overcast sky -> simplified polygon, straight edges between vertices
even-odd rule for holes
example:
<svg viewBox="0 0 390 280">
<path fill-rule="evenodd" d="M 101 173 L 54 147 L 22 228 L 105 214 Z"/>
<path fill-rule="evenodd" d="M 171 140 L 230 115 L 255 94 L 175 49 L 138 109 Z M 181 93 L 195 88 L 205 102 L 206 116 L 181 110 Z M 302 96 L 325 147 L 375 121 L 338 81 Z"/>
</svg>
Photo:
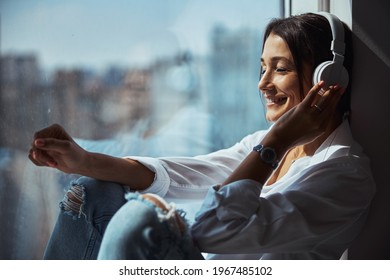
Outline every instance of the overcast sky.
<svg viewBox="0 0 390 280">
<path fill-rule="evenodd" d="M 101 68 L 109 64 L 134 65 L 147 63 L 156 57 L 188 49 L 194 52 L 203 53 L 207 52 L 209 31 L 217 23 L 222 23 L 230 29 L 237 29 L 243 27 L 257 28 L 260 33 L 269 19 L 279 15 L 278 1 L 260 0 L 118 0 L 43 0 L 36 1 L 23 0 L 0 0 L 1 26 L 1 54 L 32 52 L 38 54 L 40 64 L 46 68 L 82 66 Z"/>
</svg>

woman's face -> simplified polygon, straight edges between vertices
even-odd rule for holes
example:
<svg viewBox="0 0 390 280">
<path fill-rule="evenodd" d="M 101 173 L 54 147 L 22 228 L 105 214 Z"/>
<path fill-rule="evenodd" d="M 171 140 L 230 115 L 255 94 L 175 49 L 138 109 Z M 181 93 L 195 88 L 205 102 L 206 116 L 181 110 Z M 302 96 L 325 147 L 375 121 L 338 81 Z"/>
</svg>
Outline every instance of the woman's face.
<svg viewBox="0 0 390 280">
<path fill-rule="evenodd" d="M 262 76 L 258 86 L 265 98 L 267 109 L 266 117 L 268 121 L 274 122 L 278 120 L 282 115 L 302 101 L 300 90 L 300 85 L 298 76 L 292 55 L 286 42 L 280 37 L 272 33 L 268 37 L 265 42 L 261 59 L 262 71 Z M 311 87 L 311 71 L 307 64 L 303 64 L 304 71 L 303 75 L 304 79 L 303 86 L 304 94 L 305 96 Z"/>
</svg>

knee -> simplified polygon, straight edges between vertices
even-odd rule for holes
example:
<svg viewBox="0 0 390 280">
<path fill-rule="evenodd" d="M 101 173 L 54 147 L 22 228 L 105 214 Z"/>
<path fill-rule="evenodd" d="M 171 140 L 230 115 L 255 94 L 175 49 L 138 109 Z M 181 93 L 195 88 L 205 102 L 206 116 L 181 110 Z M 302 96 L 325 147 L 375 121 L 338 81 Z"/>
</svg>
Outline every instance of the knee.
<svg viewBox="0 0 390 280">
<path fill-rule="evenodd" d="M 162 238 L 161 231 L 161 223 L 158 218 L 155 210 L 152 205 L 146 204 L 139 200 L 130 200 L 122 208 L 118 210 L 109 223 L 105 232 L 100 249 L 98 259 L 146 259 L 150 258 L 150 253 L 156 249 L 161 247 Z"/>
<path fill-rule="evenodd" d="M 80 216 L 82 213 L 83 215 L 83 209 L 85 197 L 85 192 L 83 187 L 77 184 L 73 184 L 66 193 L 63 199 L 60 204 L 60 208 L 67 213 Z"/>
<path fill-rule="evenodd" d="M 180 251 L 179 246 L 187 237 L 187 230 L 181 227 L 187 227 L 184 223 L 184 219 L 176 210 L 174 205 L 170 205 L 161 199 L 156 200 L 156 196 L 150 195 L 129 194 L 127 197 L 129 200 L 113 217 L 108 225 L 101 244 L 98 258 L 103 259 L 161 259 L 173 252 Z"/>
<path fill-rule="evenodd" d="M 87 218 L 88 213 L 96 213 L 95 209 L 104 210 L 104 208 L 108 208 L 112 207 L 116 209 L 125 203 L 124 194 L 124 188 L 122 185 L 111 182 L 102 181 L 87 177 L 81 177 L 73 182 L 65 194 L 63 199 L 60 204 L 60 209 L 76 218 L 77 217 L 83 216 Z"/>
</svg>

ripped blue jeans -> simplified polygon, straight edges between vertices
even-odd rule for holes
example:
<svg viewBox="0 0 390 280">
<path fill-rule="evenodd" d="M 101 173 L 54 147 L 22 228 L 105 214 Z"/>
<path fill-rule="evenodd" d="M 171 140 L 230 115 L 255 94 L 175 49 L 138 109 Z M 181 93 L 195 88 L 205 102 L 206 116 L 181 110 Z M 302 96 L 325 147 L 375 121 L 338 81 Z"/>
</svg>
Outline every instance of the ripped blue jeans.
<svg viewBox="0 0 390 280">
<path fill-rule="evenodd" d="M 202 255 L 193 243 L 183 214 L 177 211 L 175 212 L 180 218 L 184 227 L 179 228 L 173 221 L 170 213 L 166 213 L 160 208 L 137 193 L 130 192 L 122 185 L 110 182 L 101 181 L 86 177 L 82 177 L 73 183 L 60 204 L 61 211 L 45 251 L 44 259 L 69 259 L 73 260 L 86 259 L 203 259 Z"/>
</svg>

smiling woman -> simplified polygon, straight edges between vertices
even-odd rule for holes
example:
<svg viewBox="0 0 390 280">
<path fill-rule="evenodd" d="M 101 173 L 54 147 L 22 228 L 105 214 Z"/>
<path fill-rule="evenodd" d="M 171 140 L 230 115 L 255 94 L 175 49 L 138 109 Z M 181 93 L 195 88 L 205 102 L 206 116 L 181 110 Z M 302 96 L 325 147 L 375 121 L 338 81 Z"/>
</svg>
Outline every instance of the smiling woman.
<svg viewBox="0 0 390 280">
<path fill-rule="evenodd" d="M 333 24 L 339 20 L 330 14 L 313 14 L 309 13 L 271 21 L 265 33 L 262 57 L 263 75 L 258 86 L 268 100 L 266 117 L 276 122 L 271 128 L 257 136 L 252 145 L 258 143 L 226 180 L 210 189 L 191 229 L 196 244 L 202 251 L 217 254 L 215 258 L 236 258 L 230 254 L 238 254 L 238 258 L 283 259 L 339 259 L 363 227 L 376 188 L 370 170 L 369 163 L 363 154 L 355 154 L 360 148 L 354 142 L 344 115 L 346 107 L 342 101 L 348 97 L 349 88 L 342 88 L 343 76 L 339 74 L 337 84 L 327 87 L 330 80 L 324 79 L 312 86 L 312 74 L 318 63 L 329 60 L 332 55 L 330 44 Z M 344 24 L 346 60 L 350 62 L 352 47 L 350 30 Z M 361 178 L 365 183 L 357 185 Z M 350 70 L 350 64 L 346 63 L 346 67 Z M 300 44 L 307 48 L 299 48 Z"/>
</svg>

